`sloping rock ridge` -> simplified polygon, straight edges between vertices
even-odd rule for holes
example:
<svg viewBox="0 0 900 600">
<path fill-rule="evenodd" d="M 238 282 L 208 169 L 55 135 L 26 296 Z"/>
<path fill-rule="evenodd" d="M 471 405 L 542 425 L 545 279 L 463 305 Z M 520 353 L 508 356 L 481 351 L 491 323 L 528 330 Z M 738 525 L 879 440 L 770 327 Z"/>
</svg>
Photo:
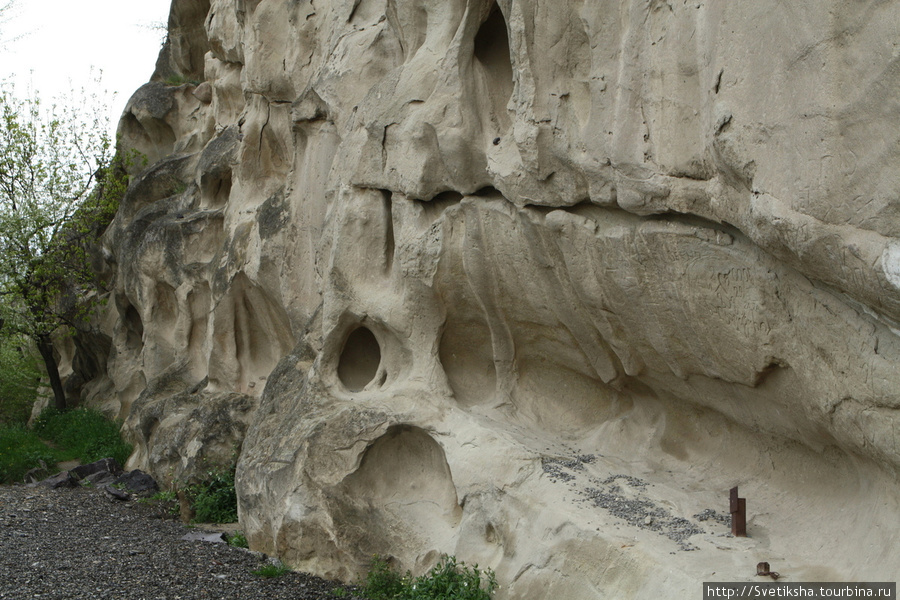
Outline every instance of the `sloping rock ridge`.
<svg viewBox="0 0 900 600">
<path fill-rule="evenodd" d="M 497 571 L 500 598 L 681 598 L 698 594 L 700 581 L 755 580 L 755 563 L 765 561 L 789 580 L 894 580 L 900 563 L 900 446 L 900 128 L 900 2 L 576 0 L 173 0 L 168 42 L 151 83 L 136 91 L 120 124 L 121 147 L 146 156 L 104 241 L 116 282 L 105 324 L 110 341 L 103 369 L 83 389 L 89 400 L 120 416 L 137 449 L 129 464 L 169 483 L 239 450 L 237 481 L 241 523 L 252 546 L 316 574 L 353 580 L 377 553 L 419 574 L 445 553 Z M 727 490 L 737 484 L 747 499 L 749 538 L 730 537 Z"/>
</svg>

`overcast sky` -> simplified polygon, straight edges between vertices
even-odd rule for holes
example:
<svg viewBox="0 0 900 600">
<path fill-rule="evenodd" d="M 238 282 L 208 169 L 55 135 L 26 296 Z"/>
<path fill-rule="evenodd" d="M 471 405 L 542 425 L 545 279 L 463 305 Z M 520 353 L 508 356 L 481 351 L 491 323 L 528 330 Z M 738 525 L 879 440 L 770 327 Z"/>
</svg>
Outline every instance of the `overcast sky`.
<svg viewBox="0 0 900 600">
<path fill-rule="evenodd" d="M 167 22 L 170 0 L 16 0 L 15 10 L 7 16 L 0 32 L 1 39 L 21 37 L 6 44 L 0 52 L 0 81 L 15 80 L 17 95 L 23 96 L 29 87 L 34 87 L 45 101 L 88 85 L 92 72 L 102 72 L 102 87 L 116 95 L 110 102 L 113 122 L 117 120 L 131 94 L 151 77 L 164 34 L 157 26 Z"/>
</svg>

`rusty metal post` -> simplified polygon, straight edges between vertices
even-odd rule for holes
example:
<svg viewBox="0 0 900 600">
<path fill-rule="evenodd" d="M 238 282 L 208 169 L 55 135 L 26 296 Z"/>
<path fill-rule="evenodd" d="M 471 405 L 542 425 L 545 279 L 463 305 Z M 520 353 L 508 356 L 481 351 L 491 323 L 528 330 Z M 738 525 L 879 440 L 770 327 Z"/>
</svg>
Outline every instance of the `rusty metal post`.
<svg viewBox="0 0 900 600">
<path fill-rule="evenodd" d="M 746 499 L 738 497 L 738 487 L 736 486 L 730 490 L 730 508 L 732 528 L 732 534 L 737 537 L 746 537 Z"/>
</svg>

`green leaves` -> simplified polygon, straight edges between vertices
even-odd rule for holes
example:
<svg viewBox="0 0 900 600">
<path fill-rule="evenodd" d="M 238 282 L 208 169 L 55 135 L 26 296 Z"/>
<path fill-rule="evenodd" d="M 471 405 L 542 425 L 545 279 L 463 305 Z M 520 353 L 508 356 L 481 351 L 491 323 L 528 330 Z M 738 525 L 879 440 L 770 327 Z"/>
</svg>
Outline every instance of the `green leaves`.
<svg viewBox="0 0 900 600">
<path fill-rule="evenodd" d="M 204 480 L 198 483 L 188 486 L 185 490 L 195 514 L 194 521 L 204 523 L 229 523 L 238 521 L 237 508 L 237 502 L 234 478 L 236 467 L 231 466 L 208 471 Z"/>
<path fill-rule="evenodd" d="M 492 569 L 480 571 L 477 564 L 471 567 L 451 556 L 445 556 L 425 575 L 413 579 L 409 573 L 403 576 L 392 570 L 383 559 L 376 557 L 368 574 L 364 588 L 365 594 L 374 600 L 490 600 L 491 596 L 498 586 Z"/>
<path fill-rule="evenodd" d="M 254 575 L 265 578 L 275 578 L 280 577 L 290 572 L 290 568 L 279 562 L 274 563 L 267 563 L 251 573 L 255 574 Z"/>
</svg>

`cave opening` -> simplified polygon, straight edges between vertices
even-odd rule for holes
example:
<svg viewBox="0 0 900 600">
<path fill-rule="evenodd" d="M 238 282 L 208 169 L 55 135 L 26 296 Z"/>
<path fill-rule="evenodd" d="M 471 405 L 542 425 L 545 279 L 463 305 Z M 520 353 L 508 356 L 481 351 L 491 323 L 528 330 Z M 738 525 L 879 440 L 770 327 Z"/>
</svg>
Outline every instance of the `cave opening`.
<svg viewBox="0 0 900 600">
<path fill-rule="evenodd" d="M 514 86 L 510 47 L 507 25 L 503 14 L 495 1 L 488 17 L 478 30 L 474 42 L 474 58 L 482 66 L 484 74 L 484 85 L 491 104 L 492 119 L 495 120 L 495 127 L 500 131 L 504 131 L 511 125 L 507 112 L 507 105 L 512 96 Z"/>
<path fill-rule="evenodd" d="M 351 332 L 345 343 L 339 359 L 337 374 L 342 384 L 351 392 L 360 392 L 375 378 L 381 363 L 381 350 L 380 345 L 373 332 L 364 326 L 360 326 Z"/>
</svg>

